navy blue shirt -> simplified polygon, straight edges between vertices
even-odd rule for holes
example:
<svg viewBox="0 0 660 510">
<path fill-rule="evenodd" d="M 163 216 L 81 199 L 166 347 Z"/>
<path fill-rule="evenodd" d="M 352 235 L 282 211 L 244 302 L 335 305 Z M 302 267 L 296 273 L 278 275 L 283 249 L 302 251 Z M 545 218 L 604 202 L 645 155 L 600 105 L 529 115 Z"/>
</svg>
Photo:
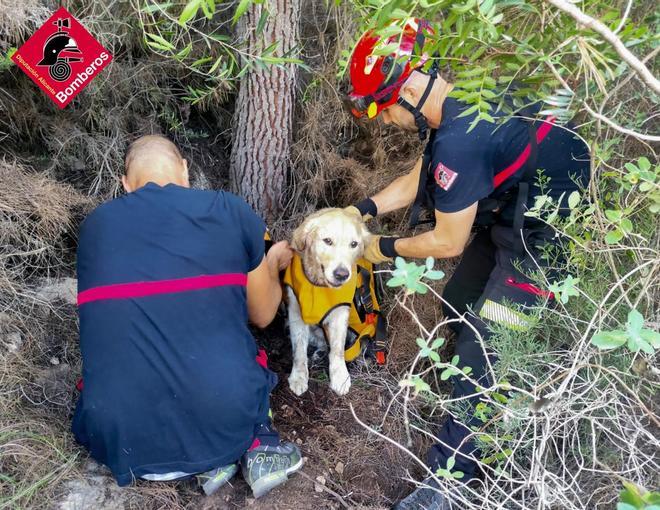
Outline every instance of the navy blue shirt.
<svg viewBox="0 0 660 510">
<path fill-rule="evenodd" d="M 201 472 L 236 461 L 252 443 L 255 424 L 266 422 L 274 374 L 256 363 L 257 347 L 248 327 L 245 276 L 259 265 L 264 255 L 264 224 L 244 201 L 231 193 L 193 190 L 173 185 L 163 187 L 150 183 L 136 191 L 99 206 L 85 220 L 80 231 L 77 266 L 78 272 L 80 331 L 84 386 L 74 415 L 73 430 L 77 440 L 89 449 L 93 458 L 109 466 L 121 486 L 144 474 L 180 471 L 188 473 Z"/>
<path fill-rule="evenodd" d="M 440 127 L 436 130 L 434 139 L 429 141 L 432 145 L 431 172 L 435 181 L 433 197 L 436 210 L 447 213 L 460 211 L 485 198 L 499 198 L 519 182 L 524 170 L 524 166 L 495 190 L 494 176 L 512 164 L 521 154 L 529 142 L 528 122 L 520 118 L 512 118 L 500 124 L 494 124 L 482 121 L 468 133 L 469 127 L 477 112 L 460 118 L 460 113 L 469 107 L 453 98 L 447 98 L 443 105 L 443 113 Z M 535 197 L 541 194 L 549 194 L 556 202 L 564 192 L 563 207 L 571 192 L 585 186 L 589 178 L 589 156 L 587 146 L 570 131 L 554 125 L 538 147 L 537 167 L 548 181 L 543 190 L 539 188 L 536 176 L 531 182 L 527 207 L 533 207 Z M 501 218 L 503 222 L 511 224 L 516 200 L 512 200 L 502 211 Z M 498 118 L 505 115 L 501 112 L 494 112 L 493 117 Z M 535 128 L 539 129 L 542 124 L 538 121 Z"/>
</svg>

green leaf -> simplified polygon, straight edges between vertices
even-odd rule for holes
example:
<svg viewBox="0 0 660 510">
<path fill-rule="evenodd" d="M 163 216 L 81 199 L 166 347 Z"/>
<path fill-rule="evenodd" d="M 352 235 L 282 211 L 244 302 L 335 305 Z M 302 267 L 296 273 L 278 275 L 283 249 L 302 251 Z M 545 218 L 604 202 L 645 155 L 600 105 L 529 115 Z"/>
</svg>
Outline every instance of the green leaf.
<svg viewBox="0 0 660 510">
<path fill-rule="evenodd" d="M 178 22 L 181 26 L 185 26 L 187 22 L 191 20 L 197 13 L 200 6 L 200 0 L 191 0 L 184 8 L 181 13 L 179 17 Z"/>
<path fill-rule="evenodd" d="M 638 507 L 631 505 L 627 503 L 623 503 L 619 502 L 617 505 L 616 509 L 619 510 L 638 510 Z"/>
<path fill-rule="evenodd" d="M 651 164 L 649 160 L 645 157 L 640 157 L 637 162 L 639 167 L 642 171 L 647 171 L 651 168 Z"/>
<path fill-rule="evenodd" d="M 235 24 L 238 20 L 247 10 L 250 6 L 252 4 L 253 0 L 240 0 L 233 17 L 232 20 L 232 24 Z"/>
<path fill-rule="evenodd" d="M 452 477 L 457 478 L 455 479 L 460 479 L 464 477 L 464 472 L 460 471 L 456 471 L 452 473 Z"/>
<path fill-rule="evenodd" d="M 617 243 L 624 237 L 624 233 L 621 230 L 617 229 L 616 230 L 609 232 L 605 237 L 605 242 L 608 244 L 613 244 Z"/>
<path fill-rule="evenodd" d="M 633 225 L 630 219 L 626 218 L 622 218 L 620 226 L 621 226 L 621 230 L 625 233 L 631 233 L 633 230 Z"/>
<path fill-rule="evenodd" d="M 155 34 L 149 33 L 145 33 L 146 36 L 152 39 L 152 41 L 146 41 L 151 46 L 159 48 L 157 49 L 171 50 L 176 49 L 174 45 L 160 36 Z"/>
<path fill-rule="evenodd" d="M 641 338 L 647 342 L 655 349 L 660 349 L 660 333 L 649 329 L 643 329 L 640 333 Z"/>
<path fill-rule="evenodd" d="M 440 337 L 436 339 L 435 339 L 432 344 L 431 347 L 433 349 L 437 349 L 444 344 L 445 340 L 444 338 Z"/>
<path fill-rule="evenodd" d="M 256 34 L 261 35 L 268 19 L 270 15 L 269 11 L 265 8 L 264 8 L 261 13 L 260 18 L 258 22 L 256 30 Z"/>
<path fill-rule="evenodd" d="M 401 277 L 394 277 L 392 278 L 386 282 L 386 286 L 391 287 L 397 287 L 401 286 L 406 282 L 405 278 Z"/>
<path fill-rule="evenodd" d="M 427 271 L 425 275 L 425 277 L 426 277 L 432 280 L 439 280 L 443 278 L 444 278 L 445 274 L 443 271 L 435 270 L 431 270 L 433 271 Z"/>
<path fill-rule="evenodd" d="M 451 457 L 447 459 L 446 468 L 447 470 L 451 471 L 455 465 L 455 458 L 456 457 L 452 456 Z"/>
<path fill-rule="evenodd" d="M 422 349 L 427 347 L 427 342 L 422 338 L 418 337 L 417 339 L 416 337 L 416 344 Z"/>
<path fill-rule="evenodd" d="M 626 343 L 627 339 L 627 336 L 625 332 L 618 330 L 612 331 L 604 331 L 596 333 L 592 338 L 590 343 L 602 350 L 616 349 Z"/>
<path fill-rule="evenodd" d="M 628 342 L 627 347 L 633 352 L 638 352 L 640 349 L 648 354 L 653 355 L 654 351 L 653 347 L 645 340 L 640 336 L 636 337 L 628 336 Z"/>
<path fill-rule="evenodd" d="M 434 263 L 435 262 L 433 257 L 427 257 L 425 261 L 425 265 L 427 270 L 429 270 L 429 271 L 433 269 Z"/>
<path fill-rule="evenodd" d="M 630 335 L 638 336 L 643 326 L 644 322 L 644 318 L 641 313 L 635 309 L 631 309 L 629 313 L 627 319 L 627 330 Z"/>
<path fill-rule="evenodd" d="M 460 356 L 458 355 L 454 355 L 451 360 L 451 364 L 455 366 L 457 366 L 458 363 L 460 359 Z"/>
<path fill-rule="evenodd" d="M 569 195 L 568 200 L 568 205 L 570 209 L 575 209 L 579 203 L 581 197 L 579 192 L 578 191 L 574 191 Z"/>
<path fill-rule="evenodd" d="M 155 12 L 164 12 L 168 9 L 174 5 L 173 2 L 160 3 L 162 4 L 155 3 L 147 5 L 140 9 L 143 13 L 151 14 Z"/>
<path fill-rule="evenodd" d="M 615 223 L 619 223 L 621 220 L 623 215 L 622 211 L 616 210 L 605 210 L 605 215 L 611 222 Z"/>
<path fill-rule="evenodd" d="M 183 60 L 189 54 L 192 49 L 192 43 L 189 43 L 186 47 L 176 54 L 175 58 L 179 60 Z"/>
</svg>

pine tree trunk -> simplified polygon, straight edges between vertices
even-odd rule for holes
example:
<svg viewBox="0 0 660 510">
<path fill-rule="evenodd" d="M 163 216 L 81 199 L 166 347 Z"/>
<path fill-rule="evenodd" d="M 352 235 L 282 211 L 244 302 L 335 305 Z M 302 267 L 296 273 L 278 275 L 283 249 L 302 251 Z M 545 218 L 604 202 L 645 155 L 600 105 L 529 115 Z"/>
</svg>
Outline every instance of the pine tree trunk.
<svg viewBox="0 0 660 510">
<path fill-rule="evenodd" d="M 283 66 L 268 65 L 265 69 L 254 67 L 242 78 L 234 115 L 234 126 L 230 170 L 233 191 L 245 198 L 258 214 L 268 221 L 273 220 L 280 210 L 283 188 L 289 163 L 290 148 L 295 100 L 297 70 L 294 64 Z M 239 29 L 247 43 L 247 51 L 253 55 L 277 41 L 279 45 L 274 56 L 282 56 L 298 44 L 301 0 L 268 0 L 261 5 L 253 4 L 241 18 Z M 261 34 L 256 33 L 258 23 L 265 6 L 270 14 Z"/>
</svg>

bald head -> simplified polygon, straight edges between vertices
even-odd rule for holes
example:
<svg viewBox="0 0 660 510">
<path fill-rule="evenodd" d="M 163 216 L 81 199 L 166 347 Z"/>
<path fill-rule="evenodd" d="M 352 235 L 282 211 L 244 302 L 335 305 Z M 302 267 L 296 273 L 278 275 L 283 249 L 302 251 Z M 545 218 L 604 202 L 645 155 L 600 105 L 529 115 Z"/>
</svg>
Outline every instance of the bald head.
<svg viewBox="0 0 660 510">
<path fill-rule="evenodd" d="M 126 175 L 121 178 L 126 192 L 132 192 L 149 182 L 155 183 L 162 186 L 169 184 L 176 184 L 185 187 L 189 186 L 187 163 L 182 157 L 177 147 L 168 138 L 158 135 L 148 135 L 137 139 L 129 146 L 125 160 L 125 169 Z"/>
</svg>

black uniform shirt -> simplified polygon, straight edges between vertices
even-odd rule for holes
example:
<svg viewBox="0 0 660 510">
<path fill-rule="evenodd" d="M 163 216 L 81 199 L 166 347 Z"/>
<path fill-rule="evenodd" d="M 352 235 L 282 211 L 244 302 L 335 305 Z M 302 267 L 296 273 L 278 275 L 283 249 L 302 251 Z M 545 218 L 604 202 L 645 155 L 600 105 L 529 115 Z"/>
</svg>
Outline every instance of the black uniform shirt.
<svg viewBox="0 0 660 510">
<path fill-rule="evenodd" d="M 499 198 L 519 182 L 524 166 L 495 189 L 494 176 L 508 167 L 518 159 L 529 143 L 528 123 L 520 118 L 512 118 L 499 125 L 481 121 L 468 133 L 469 127 L 477 113 L 460 117 L 461 113 L 469 107 L 453 98 L 447 98 L 444 103 L 442 121 L 433 138 L 428 143 L 432 144 L 431 175 L 435 182 L 433 196 L 435 209 L 441 212 L 450 213 L 460 211 L 485 198 Z M 535 176 L 531 183 L 527 207 L 533 207 L 535 196 L 548 193 L 556 202 L 564 192 L 562 204 L 565 208 L 568 194 L 587 184 L 589 177 L 589 159 L 587 146 L 567 129 L 553 125 L 545 138 L 538 145 L 537 167 L 549 181 L 542 191 Z M 511 225 L 516 200 L 511 200 L 501 211 L 501 222 Z M 504 116 L 502 112 L 491 113 L 496 118 Z M 538 121 L 535 128 L 540 129 L 543 123 Z"/>
</svg>

